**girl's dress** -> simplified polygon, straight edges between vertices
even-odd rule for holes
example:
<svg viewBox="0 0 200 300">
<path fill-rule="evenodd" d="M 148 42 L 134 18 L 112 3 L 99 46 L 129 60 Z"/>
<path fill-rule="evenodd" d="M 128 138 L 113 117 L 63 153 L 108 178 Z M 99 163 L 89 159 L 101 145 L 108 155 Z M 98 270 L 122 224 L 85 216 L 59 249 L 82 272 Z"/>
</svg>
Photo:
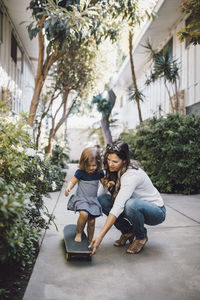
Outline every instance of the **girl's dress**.
<svg viewBox="0 0 200 300">
<path fill-rule="evenodd" d="M 83 170 L 78 169 L 75 173 L 75 177 L 79 180 L 78 182 L 78 186 L 75 194 L 71 196 L 68 202 L 68 207 L 67 205 L 68 210 L 79 211 L 85 211 L 87 212 L 94 217 L 98 217 L 98 216 L 102 215 L 102 209 L 100 204 L 98 200 L 97 199 L 97 195 L 99 180 L 104 177 L 104 175 L 103 171 L 96 171 L 93 173 L 88 173 Z"/>
</svg>

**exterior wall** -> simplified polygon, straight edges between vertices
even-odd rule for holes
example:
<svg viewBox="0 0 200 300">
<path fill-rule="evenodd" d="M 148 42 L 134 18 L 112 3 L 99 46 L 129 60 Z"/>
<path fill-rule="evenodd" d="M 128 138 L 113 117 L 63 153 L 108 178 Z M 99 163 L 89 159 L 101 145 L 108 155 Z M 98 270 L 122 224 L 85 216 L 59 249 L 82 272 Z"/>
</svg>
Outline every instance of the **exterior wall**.
<svg viewBox="0 0 200 300">
<path fill-rule="evenodd" d="M 2 40 L 0 43 L 0 97 L 3 101 L 7 102 L 7 106 L 14 114 L 18 114 L 21 111 L 28 112 L 33 92 L 34 84 L 34 76 L 33 69 L 30 62 L 25 50 L 22 45 L 20 38 L 20 34 L 16 31 L 12 22 L 1 0 L 0 2 L 0 9 L 3 14 L 2 31 Z M 12 32 L 17 42 L 18 51 L 17 54 L 17 62 L 14 61 L 11 56 L 11 38 Z M 23 55 L 20 58 L 20 52 Z"/>
<path fill-rule="evenodd" d="M 92 138 L 89 139 L 88 137 L 89 133 L 87 129 L 79 128 L 67 128 L 67 139 L 70 150 L 69 157 L 70 155 L 70 160 L 79 160 L 81 154 L 84 148 L 91 146 L 95 146 L 96 144 L 97 138 L 92 137 Z"/>
<path fill-rule="evenodd" d="M 177 59 L 180 63 L 180 90 L 184 95 L 184 99 L 182 101 L 183 106 L 182 113 L 188 113 L 195 110 L 191 110 L 189 106 L 193 106 L 199 109 L 198 103 L 200 103 L 200 45 L 189 45 L 186 49 L 185 42 L 180 43 L 177 36 L 177 32 L 183 27 L 185 26 L 185 18 L 174 26 L 171 31 L 164 35 L 162 41 L 160 41 L 161 50 L 171 37 L 173 37 L 173 57 Z M 142 67 L 140 70 L 136 70 L 137 82 L 138 86 L 143 92 L 145 99 L 141 104 L 142 118 L 146 120 L 154 116 L 164 115 L 172 111 L 169 104 L 169 98 L 163 81 L 159 80 L 149 86 L 145 86 L 146 76 L 150 71 L 150 65 L 147 61 L 144 55 L 144 62 Z M 120 111 L 119 118 L 124 128 L 135 128 L 139 123 L 138 113 L 136 103 L 128 100 L 129 98 L 127 90 L 127 86 L 132 84 L 130 79 L 129 81 L 124 89 L 116 91 L 117 97 L 117 104 L 115 107 L 115 113 Z M 127 71 L 130 66 L 131 65 L 127 65 Z"/>
</svg>

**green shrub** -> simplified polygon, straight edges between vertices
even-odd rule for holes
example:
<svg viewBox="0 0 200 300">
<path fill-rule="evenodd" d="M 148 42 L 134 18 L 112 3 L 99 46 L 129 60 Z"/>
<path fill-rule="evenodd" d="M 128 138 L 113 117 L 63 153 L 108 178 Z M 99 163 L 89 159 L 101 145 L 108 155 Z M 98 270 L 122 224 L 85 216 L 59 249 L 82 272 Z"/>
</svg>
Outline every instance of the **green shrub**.
<svg viewBox="0 0 200 300">
<path fill-rule="evenodd" d="M 40 235 L 42 229 L 46 229 L 54 218 L 48 211 L 43 202 L 43 195 L 47 196 L 49 191 L 58 190 L 62 186 L 65 174 L 61 171 L 59 167 L 55 166 L 42 154 L 35 151 L 29 132 L 30 128 L 24 123 L 22 119 L 18 120 L 2 115 L 0 117 L 0 238 L 1 242 L 0 247 L 0 263 L 5 264 L 18 264 L 24 266 L 32 262 L 36 249 L 36 245 L 39 239 Z"/>
<path fill-rule="evenodd" d="M 55 146 L 52 151 L 52 154 L 50 160 L 52 164 L 57 166 L 61 168 L 67 168 L 67 163 L 69 159 L 69 157 L 66 150 L 62 147 L 58 145 L 55 145 Z"/>
<path fill-rule="evenodd" d="M 129 145 L 130 158 L 133 159 L 135 159 L 135 143 L 134 139 L 135 135 L 135 131 L 133 129 L 129 129 L 127 130 L 126 130 L 120 134 L 119 140 L 123 140 L 125 142 Z"/>
<path fill-rule="evenodd" d="M 0 238 L 1 242 L 0 247 L 0 262 L 10 264 L 16 263 L 24 266 L 32 261 L 35 251 L 35 243 L 39 237 L 39 228 L 33 227 L 30 221 L 27 217 L 27 213 L 36 205 L 30 202 L 30 198 L 35 189 L 33 185 L 29 182 L 23 182 L 23 177 L 26 172 L 26 165 L 29 160 L 25 153 L 24 148 L 31 145 L 30 136 L 28 132 L 24 128 L 23 122 L 14 120 L 8 117 L 0 117 L 0 188 Z"/>
<path fill-rule="evenodd" d="M 181 116 L 174 114 L 170 114 L 166 117 L 163 117 L 159 119 L 154 118 L 146 123 L 137 128 L 136 135 L 132 138 L 135 145 L 135 158 L 140 161 L 140 162 L 149 175 L 154 185 L 158 188 L 160 192 L 169 193 L 178 193 L 187 194 L 200 193 L 200 116 L 191 115 Z"/>
</svg>

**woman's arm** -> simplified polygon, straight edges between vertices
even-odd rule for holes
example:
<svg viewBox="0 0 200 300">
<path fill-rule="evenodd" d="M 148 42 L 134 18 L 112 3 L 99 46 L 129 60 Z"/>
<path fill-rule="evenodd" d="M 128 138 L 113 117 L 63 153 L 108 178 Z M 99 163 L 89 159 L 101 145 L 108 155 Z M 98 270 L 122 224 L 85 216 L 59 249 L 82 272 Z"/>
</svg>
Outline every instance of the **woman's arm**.
<svg viewBox="0 0 200 300">
<path fill-rule="evenodd" d="M 68 184 L 65 191 L 65 196 L 68 196 L 70 191 L 71 191 L 71 189 L 75 186 L 78 181 L 78 179 L 74 176 Z"/>
<path fill-rule="evenodd" d="M 96 254 L 96 252 L 101 242 L 106 234 L 115 222 L 116 221 L 116 217 L 112 214 L 109 214 L 104 225 L 104 226 L 101 231 L 99 235 L 93 239 L 90 245 L 88 246 L 92 248 L 93 248 L 92 253 L 92 255 Z"/>
</svg>

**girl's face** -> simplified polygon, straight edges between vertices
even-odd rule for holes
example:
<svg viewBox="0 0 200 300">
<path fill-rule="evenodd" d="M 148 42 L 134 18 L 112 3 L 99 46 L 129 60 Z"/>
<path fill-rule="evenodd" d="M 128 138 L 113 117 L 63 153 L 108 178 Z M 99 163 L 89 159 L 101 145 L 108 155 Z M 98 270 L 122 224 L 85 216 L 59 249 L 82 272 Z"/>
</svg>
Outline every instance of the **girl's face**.
<svg viewBox="0 0 200 300">
<path fill-rule="evenodd" d="M 97 168 L 97 164 L 96 161 L 92 161 L 91 163 L 90 161 L 86 167 L 86 172 L 89 173 L 94 173 L 95 172 Z"/>
<path fill-rule="evenodd" d="M 110 172 L 116 172 L 120 170 L 124 162 L 123 160 L 119 158 L 116 154 L 112 153 L 114 154 L 109 154 L 107 158 L 107 162 L 109 169 Z"/>
</svg>

